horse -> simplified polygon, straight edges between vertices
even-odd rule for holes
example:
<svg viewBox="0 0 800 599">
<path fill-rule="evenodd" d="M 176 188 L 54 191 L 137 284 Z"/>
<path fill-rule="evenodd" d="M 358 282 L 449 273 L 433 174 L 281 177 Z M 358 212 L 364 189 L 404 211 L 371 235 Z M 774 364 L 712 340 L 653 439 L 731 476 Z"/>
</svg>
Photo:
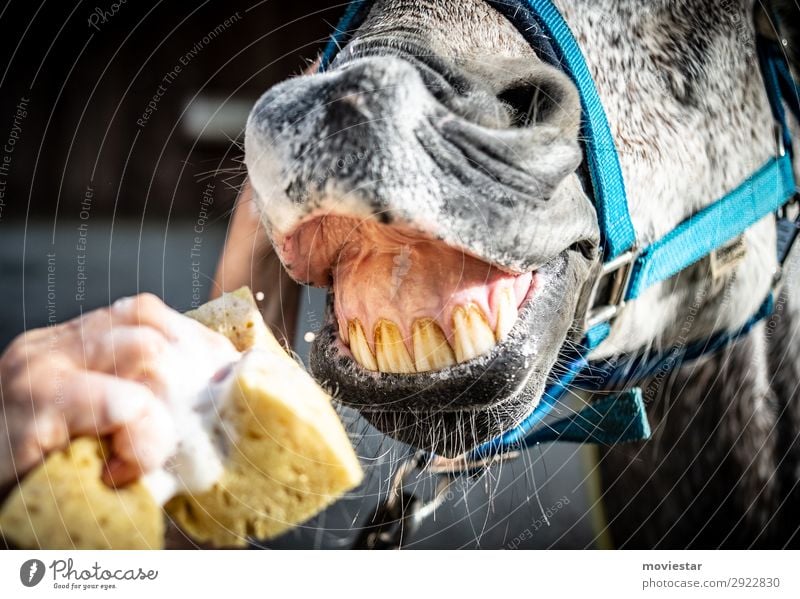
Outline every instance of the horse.
<svg viewBox="0 0 800 599">
<path fill-rule="evenodd" d="M 329 288 L 329 308 L 310 355 L 314 376 L 379 430 L 412 446 L 454 457 L 514 427 L 540 403 L 547 381 L 563 369 L 563 358 L 579 341 L 589 284 L 602 258 L 600 232 L 585 162 L 581 99 L 574 82 L 527 41 L 499 2 L 480 0 L 376 0 L 325 69 L 294 77 L 267 90 L 250 113 L 245 136 L 245 158 L 256 211 L 285 272 L 298 282 Z M 775 216 L 768 214 L 719 251 L 646 290 L 617 314 L 604 341 L 591 351 L 593 362 L 612 361 L 619 356 L 672 352 L 668 367 L 639 378 L 633 370 L 618 384 L 640 386 L 653 432 L 648 441 L 602 447 L 599 462 L 605 507 L 615 543 L 628 547 L 783 547 L 800 545 L 800 426 L 798 342 L 794 333 L 800 314 L 796 251 L 790 255 L 772 315 L 709 355 L 686 361 L 682 350 L 717 333 L 742 328 L 771 289 L 777 265 Z M 581 48 L 605 111 L 624 179 L 638 247 L 648 246 L 737 186 L 776 151 L 775 128 L 756 53 L 756 35 L 777 39 L 797 66 L 798 21 L 789 1 L 766 6 L 745 0 L 559 0 L 555 3 Z M 777 27 L 770 14 L 784 15 Z"/>
</svg>

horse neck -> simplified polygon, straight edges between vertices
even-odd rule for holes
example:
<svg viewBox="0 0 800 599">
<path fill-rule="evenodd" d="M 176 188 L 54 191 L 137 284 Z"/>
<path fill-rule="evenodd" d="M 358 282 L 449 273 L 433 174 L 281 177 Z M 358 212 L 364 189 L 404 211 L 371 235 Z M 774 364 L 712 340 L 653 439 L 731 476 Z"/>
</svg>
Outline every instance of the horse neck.
<svg viewBox="0 0 800 599">
<path fill-rule="evenodd" d="M 752 19 L 748 3 L 725 0 L 687 0 L 680 2 L 653 2 L 644 7 L 638 0 L 557 0 L 558 4 L 583 50 L 614 133 L 627 186 L 633 221 L 641 240 L 650 241 L 660 237 L 685 218 L 741 182 L 773 152 L 775 146 L 771 112 L 764 91 L 754 47 Z"/>
<path fill-rule="evenodd" d="M 800 399 L 797 386 L 800 379 L 800 337 L 794 333 L 800 320 L 800 297 L 794 276 L 776 302 L 776 310 L 772 317 L 754 328 L 746 337 L 701 361 L 685 364 L 664 375 L 641 382 L 654 432 L 652 440 L 643 446 L 620 446 L 608 450 L 600 464 L 606 489 L 604 497 L 616 542 L 629 547 L 716 547 L 781 546 L 799 541 L 791 536 L 800 524 L 800 515 L 793 506 L 800 504 L 797 474 L 800 470 Z"/>
</svg>

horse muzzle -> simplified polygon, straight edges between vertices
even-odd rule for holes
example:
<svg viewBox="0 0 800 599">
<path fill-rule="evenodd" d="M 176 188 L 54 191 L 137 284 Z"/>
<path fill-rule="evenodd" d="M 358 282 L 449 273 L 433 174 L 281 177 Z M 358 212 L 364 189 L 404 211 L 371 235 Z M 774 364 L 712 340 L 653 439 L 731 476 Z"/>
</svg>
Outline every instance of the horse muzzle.
<svg viewBox="0 0 800 599">
<path fill-rule="evenodd" d="M 545 116 L 522 124 L 503 101 L 462 74 L 457 89 L 443 66 L 395 56 L 368 56 L 351 52 L 329 72 L 290 79 L 266 92 L 252 111 L 246 133 L 246 161 L 263 220 L 284 266 L 297 281 L 331 288 L 327 321 L 312 347 L 311 368 L 318 380 L 335 391 L 342 402 L 357 407 L 377 428 L 411 444 L 452 456 L 514 425 L 534 408 L 573 321 L 597 246 L 596 215 L 573 173 L 582 158 L 571 119 Z M 536 66 L 528 77 L 551 90 L 566 84 L 559 73 Z M 573 99 L 568 90 L 557 92 L 566 106 Z"/>
</svg>

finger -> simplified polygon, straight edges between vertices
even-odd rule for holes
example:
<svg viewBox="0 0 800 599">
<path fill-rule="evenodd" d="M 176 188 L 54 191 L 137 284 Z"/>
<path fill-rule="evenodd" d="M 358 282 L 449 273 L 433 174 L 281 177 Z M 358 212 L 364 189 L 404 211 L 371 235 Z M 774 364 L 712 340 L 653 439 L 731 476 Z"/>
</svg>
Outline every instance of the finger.
<svg viewBox="0 0 800 599">
<path fill-rule="evenodd" d="M 111 454 L 127 467 L 127 472 L 138 474 L 157 468 L 165 462 L 175 451 L 177 441 L 172 418 L 165 405 L 145 386 L 131 381 L 100 373 L 83 371 L 74 375 L 70 392 L 77 395 L 70 398 L 73 403 L 68 421 L 69 436 L 89 435 L 94 436 L 112 435 Z"/>
<path fill-rule="evenodd" d="M 111 432 L 144 414 L 149 403 L 157 401 L 146 386 L 105 374 L 91 371 L 74 371 L 69 373 L 63 387 L 63 402 L 62 413 L 69 435 L 73 437 L 80 435 L 100 436 Z"/>
<path fill-rule="evenodd" d="M 10 449 L 6 443 L 4 448 L 0 451 L 0 489 L 5 490 L 6 487 L 20 481 L 26 473 L 36 465 L 41 459 L 41 453 L 35 453 L 28 449 L 19 448 L 15 450 Z"/>
<path fill-rule="evenodd" d="M 148 293 L 122 298 L 116 301 L 108 307 L 95 310 L 67 323 L 80 330 L 82 339 L 86 339 L 96 335 L 101 331 L 107 331 L 119 326 L 146 326 L 155 329 L 164 335 L 170 340 L 177 340 L 180 335 L 180 321 L 184 318 L 181 314 L 170 308 L 156 296 Z"/>
<path fill-rule="evenodd" d="M 138 479 L 142 473 L 140 466 L 137 464 L 127 462 L 118 457 L 112 455 L 108 461 L 102 474 L 102 478 L 103 482 L 112 487 L 122 487 Z"/>
<path fill-rule="evenodd" d="M 224 336 L 170 309 L 154 296 L 144 295 L 120 300 L 106 310 L 97 310 L 71 326 L 78 327 L 80 334 L 73 336 L 74 344 L 70 356 L 75 366 L 137 380 L 152 379 L 152 365 L 160 363 L 170 348 L 178 348 L 181 355 L 189 353 L 225 355 L 233 361 L 237 354 L 231 342 Z"/>
<path fill-rule="evenodd" d="M 162 333 L 170 342 L 177 342 L 189 338 L 199 338 L 209 342 L 220 344 L 224 343 L 231 344 L 224 336 L 211 330 L 194 320 L 169 307 L 154 294 L 145 293 L 136 296 L 124 298 L 116 301 L 109 308 L 113 326 L 126 325 L 151 327 Z"/>
<path fill-rule="evenodd" d="M 163 403 L 154 396 L 146 386 L 105 374 L 86 371 L 78 371 L 66 376 L 60 386 L 60 402 L 51 404 L 51 409 L 34 412 L 23 426 L 5 423 L 6 434 L 0 441 L 0 483 L 19 479 L 28 471 L 37 465 L 48 452 L 65 447 L 70 438 L 81 436 L 97 437 L 112 434 L 112 452 L 119 462 L 125 477 L 135 477 L 164 463 L 175 450 L 176 441 L 171 417 Z"/>
<path fill-rule="evenodd" d="M 91 369 L 145 384 L 158 397 L 163 400 L 176 396 L 184 397 L 189 380 L 211 376 L 223 363 L 237 360 L 239 356 L 229 340 L 200 325 L 199 335 L 185 336 L 180 343 L 172 344 L 159 332 L 147 326 L 129 326 L 117 327 L 97 340 L 92 359 L 85 366 Z"/>
<path fill-rule="evenodd" d="M 129 480 L 137 477 L 141 474 L 160 468 L 177 450 L 177 439 L 172 418 L 164 404 L 156 399 L 149 404 L 146 413 L 126 423 L 115 431 L 112 438 L 112 454 L 121 461 L 125 467 L 120 469 Z"/>
<path fill-rule="evenodd" d="M 26 427 L 30 432 L 24 430 L 13 433 L 7 431 L 0 440 L 0 487 L 20 481 L 26 473 L 38 464 L 42 458 L 42 451 L 39 445 L 35 441 L 35 434 L 32 427 Z"/>
<path fill-rule="evenodd" d="M 0 419 L 0 484 L 13 480 L 18 481 L 31 469 L 41 462 L 43 455 L 51 449 L 62 447 L 68 442 L 69 437 L 65 423 L 58 410 L 40 407 L 27 390 L 37 379 L 44 378 L 45 392 L 50 393 L 54 388 L 52 377 L 44 377 L 41 368 L 33 371 L 31 377 L 17 377 L 16 383 L 4 384 L 0 380 L 0 393 L 2 401 L 2 413 Z M 24 398 L 16 402 L 14 398 Z M 47 375 L 53 374 L 48 371 Z"/>
<path fill-rule="evenodd" d="M 155 363 L 168 351 L 170 344 L 166 337 L 160 332 L 150 326 L 141 326 L 125 325 L 112 328 L 84 345 L 85 360 L 83 366 L 88 369 L 129 379 L 137 379 L 145 365 Z"/>
<path fill-rule="evenodd" d="M 136 296 L 121 299 L 117 301 L 108 308 L 105 314 L 103 310 L 97 311 L 97 322 L 107 330 L 122 326 L 138 326 L 152 328 L 164 335 L 168 341 L 175 343 L 182 341 L 195 341 L 227 348 L 232 347 L 232 343 L 223 335 L 213 331 L 193 319 L 189 318 L 167 306 L 163 301 L 151 294 L 141 294 Z M 87 321 L 83 328 L 90 331 L 95 321 Z"/>
<path fill-rule="evenodd" d="M 171 340 L 176 340 L 181 332 L 175 328 L 182 318 L 182 315 L 168 306 L 158 297 L 149 293 L 144 293 L 138 295 L 119 299 L 111 305 L 110 310 L 115 318 L 119 318 L 120 323 L 152 327 L 160 331 Z"/>
</svg>

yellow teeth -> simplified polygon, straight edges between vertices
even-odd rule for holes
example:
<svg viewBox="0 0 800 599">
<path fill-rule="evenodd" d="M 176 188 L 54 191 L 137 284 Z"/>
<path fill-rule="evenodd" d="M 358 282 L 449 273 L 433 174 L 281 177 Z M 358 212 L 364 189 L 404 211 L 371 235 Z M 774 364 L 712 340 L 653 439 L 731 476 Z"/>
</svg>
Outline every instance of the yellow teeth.
<svg viewBox="0 0 800 599">
<path fill-rule="evenodd" d="M 517 318 L 517 307 L 512 289 L 505 289 L 499 299 L 496 326 L 493 332 L 482 310 L 473 304 L 456 308 L 452 314 L 453 346 L 449 343 L 441 327 L 431 318 L 421 318 L 414 322 L 411 333 L 412 356 L 405 344 L 399 326 L 382 318 L 374 328 L 374 354 L 371 349 L 363 326 L 357 319 L 347 322 L 350 349 L 356 361 L 368 370 L 392 373 L 409 373 L 441 370 L 457 363 L 464 362 L 488 352 L 508 335 Z"/>
<path fill-rule="evenodd" d="M 400 330 L 395 324 L 382 319 L 377 325 L 375 331 L 375 344 L 378 369 L 384 372 L 393 373 L 411 373 L 415 372 L 414 364 L 404 344 Z"/>
<path fill-rule="evenodd" d="M 433 319 L 419 319 L 414 324 L 412 330 L 412 337 L 415 367 L 418 372 L 441 370 L 456 363 L 454 354 L 442 330 Z"/>
<path fill-rule="evenodd" d="M 498 342 L 504 339 L 508 334 L 512 328 L 517 318 L 517 308 L 514 294 L 511 289 L 504 289 L 500 295 L 500 299 L 498 304 L 497 319 L 495 331 L 496 339 Z"/>
<path fill-rule="evenodd" d="M 481 310 L 474 305 L 470 304 L 466 307 L 457 307 L 453 313 L 453 331 L 455 355 L 458 362 L 464 362 L 487 352 L 495 345 L 495 335 Z"/>
<path fill-rule="evenodd" d="M 350 348 L 353 355 L 357 362 L 369 370 L 378 371 L 378 365 L 368 343 L 365 333 L 361 324 L 357 319 L 349 322 L 348 328 Z"/>
</svg>

